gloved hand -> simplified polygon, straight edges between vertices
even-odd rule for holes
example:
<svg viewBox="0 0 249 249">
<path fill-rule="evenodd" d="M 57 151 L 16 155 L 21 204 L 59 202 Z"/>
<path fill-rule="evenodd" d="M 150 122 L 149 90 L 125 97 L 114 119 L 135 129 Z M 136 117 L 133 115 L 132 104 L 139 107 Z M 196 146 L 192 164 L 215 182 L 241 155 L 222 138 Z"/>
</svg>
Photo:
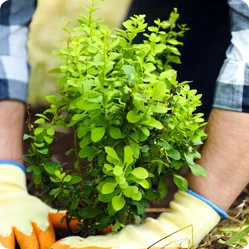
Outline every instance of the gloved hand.
<svg viewBox="0 0 249 249">
<path fill-rule="evenodd" d="M 134 249 L 157 248 L 174 248 L 178 247 L 189 248 L 193 243 L 196 245 L 216 226 L 220 219 L 220 217 L 214 209 L 201 200 L 183 191 L 178 191 L 170 205 L 170 210 L 166 213 L 162 213 L 157 219 L 147 218 L 143 224 L 127 226 L 119 232 L 101 236 L 92 236 L 85 239 L 78 237 L 70 237 L 60 240 L 50 247 L 50 249 L 80 249 L 84 248 L 91 249 L 99 249 L 103 248 L 108 249 Z M 186 227 L 190 225 L 193 227 Z"/>
<path fill-rule="evenodd" d="M 65 228 L 66 224 L 61 224 L 60 221 L 64 214 L 52 209 L 37 198 L 28 194 L 26 187 L 26 179 L 25 174 L 22 170 L 23 166 L 16 163 L 0 161 L 0 249 L 15 249 L 15 238 L 21 249 L 48 249 L 55 241 L 54 227 Z"/>
</svg>

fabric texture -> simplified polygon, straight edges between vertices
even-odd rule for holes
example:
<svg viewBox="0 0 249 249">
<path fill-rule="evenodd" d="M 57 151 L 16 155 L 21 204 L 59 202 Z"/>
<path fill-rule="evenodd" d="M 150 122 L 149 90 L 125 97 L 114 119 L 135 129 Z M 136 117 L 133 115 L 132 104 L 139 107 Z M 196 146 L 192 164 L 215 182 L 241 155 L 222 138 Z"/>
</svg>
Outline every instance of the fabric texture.
<svg viewBox="0 0 249 249">
<path fill-rule="evenodd" d="M 29 75 L 29 70 L 26 44 L 27 42 L 29 27 L 32 17 L 36 8 L 36 0 L 9 0 L 4 2 L 0 9 L 0 100 L 13 99 L 19 100 L 25 103 L 27 96 L 28 83 Z"/>
<path fill-rule="evenodd" d="M 244 112 L 249 112 L 249 4 L 249 0 L 227 0 L 230 7 L 231 25 L 231 33 L 232 35 L 231 44 L 227 50 L 226 54 L 226 58 L 220 72 L 219 76 L 217 80 L 216 90 L 214 100 L 213 107 L 235 111 Z"/>
</svg>

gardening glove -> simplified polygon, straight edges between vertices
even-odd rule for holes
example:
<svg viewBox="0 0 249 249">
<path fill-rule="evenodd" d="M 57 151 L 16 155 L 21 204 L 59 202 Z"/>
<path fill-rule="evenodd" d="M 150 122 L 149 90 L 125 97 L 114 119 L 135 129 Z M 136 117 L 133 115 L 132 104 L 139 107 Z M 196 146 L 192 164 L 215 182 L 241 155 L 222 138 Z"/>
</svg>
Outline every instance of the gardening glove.
<svg viewBox="0 0 249 249">
<path fill-rule="evenodd" d="M 157 248 L 174 248 L 182 247 L 189 248 L 192 244 L 196 245 L 216 226 L 220 219 L 219 212 L 222 213 L 220 209 L 209 201 L 191 191 L 188 192 L 178 191 L 170 205 L 169 211 L 160 215 L 158 219 L 147 218 L 144 223 L 137 225 L 129 225 L 122 229 L 120 232 L 112 233 L 102 236 L 92 236 L 85 239 L 78 237 L 68 237 L 57 242 L 49 249 L 79 249 L 83 248 L 94 249 L 100 248 L 111 249 L 134 249 Z"/>
<path fill-rule="evenodd" d="M 18 163 L 10 161 L 0 161 L 0 249 L 15 249 L 15 239 L 21 248 L 22 249 L 48 249 L 55 241 L 54 227 L 61 228 L 65 228 L 66 225 L 60 223 L 61 218 L 66 214 L 62 212 L 58 213 L 57 211 L 52 209 L 37 198 L 28 194 L 26 184 L 25 170 L 24 166 Z"/>
</svg>

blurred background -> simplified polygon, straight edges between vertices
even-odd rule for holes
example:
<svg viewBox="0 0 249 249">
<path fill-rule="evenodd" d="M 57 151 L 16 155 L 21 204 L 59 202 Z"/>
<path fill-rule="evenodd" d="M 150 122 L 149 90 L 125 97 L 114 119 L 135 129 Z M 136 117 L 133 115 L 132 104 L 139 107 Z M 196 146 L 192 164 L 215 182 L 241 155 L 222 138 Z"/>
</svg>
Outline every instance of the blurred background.
<svg viewBox="0 0 249 249">
<path fill-rule="evenodd" d="M 45 100 L 44 96 L 54 92 L 57 79 L 56 75 L 48 74 L 49 70 L 54 67 L 57 67 L 59 62 L 57 58 L 51 54 L 52 50 L 60 49 L 64 44 L 58 41 L 65 39 L 67 35 L 62 29 L 64 24 L 71 22 L 70 27 L 75 27 L 77 24 L 77 18 L 86 11 L 80 6 L 84 5 L 88 6 L 89 2 L 86 0 L 75 0 L 71 1 L 61 0 L 40 0 L 38 3 L 38 7 L 33 19 L 31 26 L 30 38 L 28 43 L 29 51 L 29 56 L 32 69 L 31 74 L 29 92 L 29 98 L 28 103 L 34 106 L 39 106 L 44 104 Z M 125 16 L 128 10 L 131 0 L 106 0 L 102 5 L 99 11 L 96 12 L 96 16 L 104 18 L 106 24 L 107 24 L 114 28 L 119 27 Z"/>
</svg>

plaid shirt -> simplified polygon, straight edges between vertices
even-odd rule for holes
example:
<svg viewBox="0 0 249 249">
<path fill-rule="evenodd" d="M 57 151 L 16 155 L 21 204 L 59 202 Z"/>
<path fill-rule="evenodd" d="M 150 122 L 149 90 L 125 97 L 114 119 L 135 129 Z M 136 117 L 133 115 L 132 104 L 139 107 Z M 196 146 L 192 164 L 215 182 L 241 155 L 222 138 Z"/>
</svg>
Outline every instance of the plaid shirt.
<svg viewBox="0 0 249 249">
<path fill-rule="evenodd" d="M 226 54 L 226 58 L 220 72 L 219 76 L 217 80 L 216 89 L 213 106 L 214 107 L 236 111 L 243 112 L 249 112 L 249 0 L 227 0 L 230 7 L 231 25 L 231 29 L 232 37 L 231 44 L 228 49 Z"/>
<path fill-rule="evenodd" d="M 9 0 L 2 5 L 0 12 L 0 99 L 17 99 L 22 101 L 26 101 L 28 81 L 28 72 L 26 44 L 29 24 L 35 9 L 36 0 Z M 226 59 L 221 70 L 218 78 L 213 106 L 219 108 L 242 112 L 249 112 L 249 0 L 227 0 L 230 7 L 231 17 L 231 27 L 232 37 L 231 44 L 228 49 L 226 55 Z"/>
<path fill-rule="evenodd" d="M 26 46 L 30 22 L 36 7 L 36 0 L 7 0 L 0 8 L 0 100 L 9 99 L 16 99 L 25 102 L 27 97 L 28 80 L 29 74 L 27 52 Z"/>
</svg>

